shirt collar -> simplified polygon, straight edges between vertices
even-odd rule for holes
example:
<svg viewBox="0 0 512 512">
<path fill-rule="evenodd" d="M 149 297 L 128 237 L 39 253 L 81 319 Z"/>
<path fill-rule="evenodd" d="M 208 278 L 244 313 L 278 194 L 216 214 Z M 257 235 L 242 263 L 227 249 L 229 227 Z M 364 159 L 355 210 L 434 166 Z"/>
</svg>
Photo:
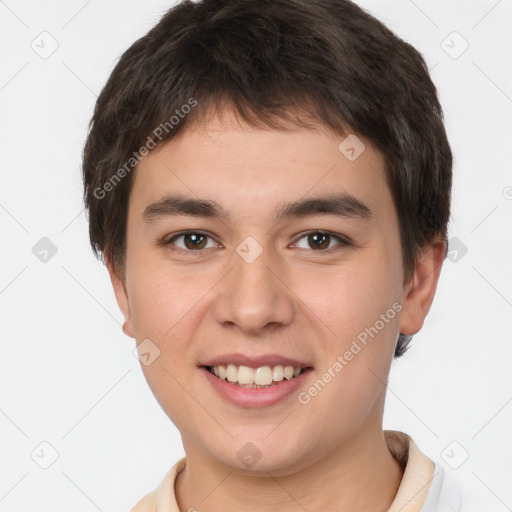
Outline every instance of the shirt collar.
<svg viewBox="0 0 512 512">
<path fill-rule="evenodd" d="M 434 462 L 421 452 L 416 444 L 411 437 L 404 433 L 391 430 L 385 430 L 384 434 L 388 448 L 396 460 L 401 464 L 404 469 L 403 476 L 398 490 L 394 500 L 387 512 L 421 512 L 430 488 L 434 475 Z"/>
</svg>

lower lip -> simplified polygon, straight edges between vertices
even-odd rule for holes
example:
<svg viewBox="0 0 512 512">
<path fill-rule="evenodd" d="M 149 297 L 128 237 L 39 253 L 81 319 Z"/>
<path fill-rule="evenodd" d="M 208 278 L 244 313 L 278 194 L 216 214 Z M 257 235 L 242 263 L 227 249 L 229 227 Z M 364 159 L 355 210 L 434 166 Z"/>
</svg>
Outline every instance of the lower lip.
<svg viewBox="0 0 512 512">
<path fill-rule="evenodd" d="M 282 381 L 277 384 L 264 388 L 249 388 L 238 386 L 217 377 L 205 368 L 199 368 L 216 391 L 226 400 L 240 407 L 263 407 L 275 404 L 287 397 L 303 384 L 309 373 L 311 368 L 306 369 L 303 373 L 291 379 Z"/>
</svg>

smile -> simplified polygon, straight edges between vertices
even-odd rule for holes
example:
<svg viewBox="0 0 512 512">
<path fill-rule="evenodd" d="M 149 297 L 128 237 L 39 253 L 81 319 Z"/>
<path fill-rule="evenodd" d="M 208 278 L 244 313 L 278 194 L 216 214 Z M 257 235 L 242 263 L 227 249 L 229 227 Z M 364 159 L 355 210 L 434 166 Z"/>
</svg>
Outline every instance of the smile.
<svg viewBox="0 0 512 512">
<path fill-rule="evenodd" d="M 280 364 L 272 366 L 267 365 L 254 368 L 248 366 L 231 364 L 226 365 L 206 366 L 206 369 L 220 379 L 242 387 L 251 388 L 263 388 L 275 385 L 284 380 L 290 380 L 300 375 L 306 368 Z"/>
</svg>

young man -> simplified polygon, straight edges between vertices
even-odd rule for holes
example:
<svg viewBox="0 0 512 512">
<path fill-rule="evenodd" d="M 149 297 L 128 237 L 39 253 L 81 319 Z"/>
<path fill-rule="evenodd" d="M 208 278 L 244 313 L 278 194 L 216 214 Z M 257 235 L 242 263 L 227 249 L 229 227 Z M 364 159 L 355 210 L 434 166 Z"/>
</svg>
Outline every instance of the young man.
<svg viewBox="0 0 512 512">
<path fill-rule="evenodd" d="M 134 511 L 306 511 L 439 512 L 459 510 L 458 489 L 404 432 L 382 430 L 386 384 L 392 359 L 403 354 L 431 307 L 445 254 L 450 205 L 452 158 L 434 85 L 418 52 L 353 3 L 343 0 L 205 0 L 179 3 L 154 28 L 124 53 L 99 97 L 84 151 L 85 202 L 89 211 L 91 246 L 105 258 L 119 305 L 125 317 L 124 332 L 136 340 L 145 377 L 159 404 L 181 432 L 186 458 L 175 463 L 158 487 L 135 506 Z"/>
</svg>

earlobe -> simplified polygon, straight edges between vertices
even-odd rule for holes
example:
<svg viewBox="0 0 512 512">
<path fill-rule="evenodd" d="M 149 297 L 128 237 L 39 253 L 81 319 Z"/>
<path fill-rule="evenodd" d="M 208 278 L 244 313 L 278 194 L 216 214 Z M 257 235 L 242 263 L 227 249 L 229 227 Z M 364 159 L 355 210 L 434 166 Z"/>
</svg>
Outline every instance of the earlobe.
<svg viewBox="0 0 512 512">
<path fill-rule="evenodd" d="M 431 243 L 424 247 L 416 263 L 413 277 L 404 290 L 406 294 L 400 319 L 400 332 L 409 335 L 415 334 L 420 330 L 429 311 L 434 298 L 441 270 L 445 255 L 446 245 L 445 239 L 437 238 Z"/>
<path fill-rule="evenodd" d="M 114 265 L 109 257 L 105 255 L 105 261 L 110 278 L 118 305 L 125 319 L 121 330 L 128 336 L 132 338 L 135 338 L 131 314 L 131 310 L 124 280 L 118 275 Z"/>
<path fill-rule="evenodd" d="M 127 321 L 125 321 L 122 326 L 122 329 L 123 333 L 130 337 L 134 338 L 133 332 Z"/>
</svg>

